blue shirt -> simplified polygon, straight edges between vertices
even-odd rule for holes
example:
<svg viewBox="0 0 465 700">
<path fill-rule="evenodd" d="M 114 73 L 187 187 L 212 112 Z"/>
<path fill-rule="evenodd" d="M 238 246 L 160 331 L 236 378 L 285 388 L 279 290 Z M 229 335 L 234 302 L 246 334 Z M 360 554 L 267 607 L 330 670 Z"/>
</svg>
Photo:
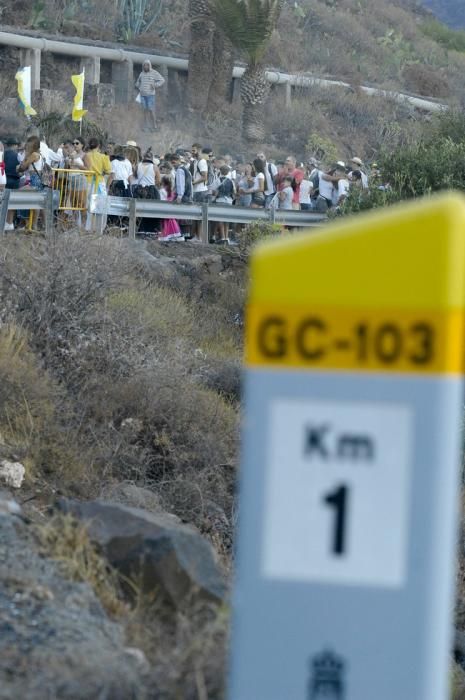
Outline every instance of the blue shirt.
<svg viewBox="0 0 465 700">
<path fill-rule="evenodd" d="M 5 172 L 7 179 L 14 180 L 19 180 L 20 176 L 17 171 L 16 168 L 19 163 L 18 155 L 17 151 L 10 149 L 4 151 Z"/>
</svg>

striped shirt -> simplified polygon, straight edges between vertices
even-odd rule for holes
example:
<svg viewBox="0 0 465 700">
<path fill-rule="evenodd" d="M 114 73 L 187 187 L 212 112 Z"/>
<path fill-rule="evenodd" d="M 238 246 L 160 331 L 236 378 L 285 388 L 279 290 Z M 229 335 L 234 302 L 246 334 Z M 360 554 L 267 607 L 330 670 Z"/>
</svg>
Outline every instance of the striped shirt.
<svg viewBox="0 0 465 700">
<path fill-rule="evenodd" d="M 139 76 L 136 82 L 136 88 L 138 88 L 140 92 L 141 96 L 147 96 L 155 94 L 155 88 L 161 87 L 165 81 L 162 75 L 152 68 L 151 70 L 147 71 L 142 71 Z"/>
</svg>

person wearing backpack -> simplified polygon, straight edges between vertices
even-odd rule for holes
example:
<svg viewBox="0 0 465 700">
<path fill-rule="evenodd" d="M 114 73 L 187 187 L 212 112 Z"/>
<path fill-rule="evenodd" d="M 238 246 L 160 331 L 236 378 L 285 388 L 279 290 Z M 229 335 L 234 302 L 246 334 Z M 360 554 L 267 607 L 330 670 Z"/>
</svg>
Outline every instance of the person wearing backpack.
<svg viewBox="0 0 465 700">
<path fill-rule="evenodd" d="M 229 176 L 230 174 L 230 168 L 226 165 L 220 166 L 218 184 L 213 196 L 216 203 L 232 206 L 235 195 L 235 187 L 233 182 Z M 216 243 L 221 244 L 229 244 L 229 238 L 228 236 L 229 222 L 218 222 L 218 231 L 220 235 L 220 238 L 215 240 Z"/>
<path fill-rule="evenodd" d="M 211 176 L 211 165 L 209 165 L 210 154 L 213 155 L 211 147 L 202 147 L 198 144 L 193 144 L 191 150 L 193 158 L 190 169 L 192 175 L 193 195 L 193 200 L 195 203 L 202 204 L 209 202 L 209 180 Z M 198 243 L 201 242 L 201 234 L 202 222 L 196 221 L 193 227 L 195 234 L 192 242 Z"/>
<path fill-rule="evenodd" d="M 192 176 L 188 168 L 181 163 L 181 158 L 179 154 L 173 153 L 170 158 L 171 164 L 175 171 L 175 202 L 179 204 L 182 203 L 192 203 L 193 197 Z"/>
</svg>

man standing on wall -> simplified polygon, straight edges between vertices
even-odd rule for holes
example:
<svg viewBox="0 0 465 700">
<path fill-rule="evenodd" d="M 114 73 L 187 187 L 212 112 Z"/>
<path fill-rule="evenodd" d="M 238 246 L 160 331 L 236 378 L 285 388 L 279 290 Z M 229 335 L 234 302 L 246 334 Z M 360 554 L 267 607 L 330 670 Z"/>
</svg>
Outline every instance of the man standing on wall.
<svg viewBox="0 0 465 700">
<path fill-rule="evenodd" d="M 165 81 L 162 75 L 152 68 L 151 63 L 148 59 L 143 62 L 142 70 L 136 82 L 136 87 L 139 91 L 140 100 L 143 111 L 144 121 L 143 130 L 148 131 L 156 129 L 155 114 L 155 95 L 156 89 L 162 86 Z"/>
</svg>

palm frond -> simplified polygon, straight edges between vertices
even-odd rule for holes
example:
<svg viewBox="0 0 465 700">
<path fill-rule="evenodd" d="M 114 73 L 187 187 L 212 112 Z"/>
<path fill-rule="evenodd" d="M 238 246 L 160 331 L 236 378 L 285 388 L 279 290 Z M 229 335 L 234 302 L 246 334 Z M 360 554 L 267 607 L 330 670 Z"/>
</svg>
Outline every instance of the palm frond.
<svg viewBox="0 0 465 700">
<path fill-rule="evenodd" d="M 284 0 L 210 0 L 210 4 L 215 21 L 236 48 L 244 53 L 251 62 L 259 61 L 265 50 L 277 23 L 282 6 Z"/>
</svg>

